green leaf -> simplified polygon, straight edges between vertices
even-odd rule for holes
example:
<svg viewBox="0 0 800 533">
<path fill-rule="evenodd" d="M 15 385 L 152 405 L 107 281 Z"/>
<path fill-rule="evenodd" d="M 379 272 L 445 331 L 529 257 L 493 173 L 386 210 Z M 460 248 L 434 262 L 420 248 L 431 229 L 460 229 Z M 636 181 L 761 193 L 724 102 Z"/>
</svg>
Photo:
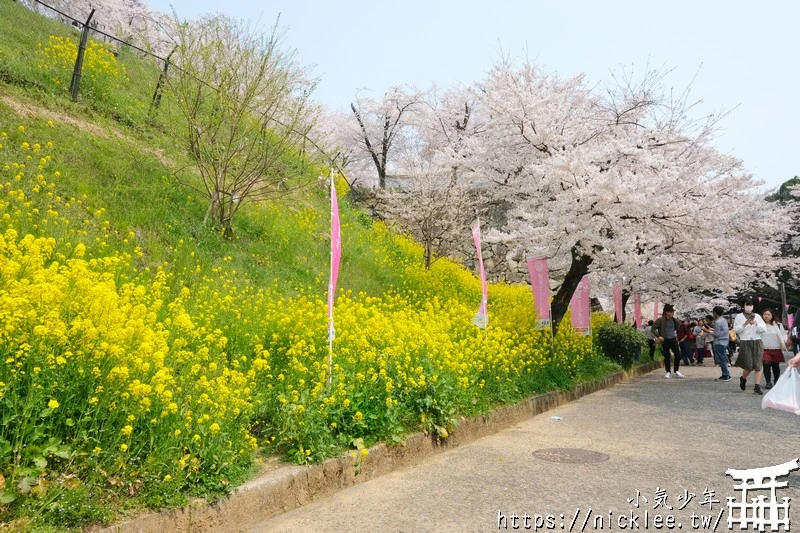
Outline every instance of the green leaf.
<svg viewBox="0 0 800 533">
<path fill-rule="evenodd" d="M 40 418 L 45 418 L 49 416 L 52 412 L 52 409 L 48 408 L 46 408 L 42 410 L 39 415 Z"/>
<path fill-rule="evenodd" d="M 18 487 L 23 494 L 26 494 L 30 492 L 32 486 L 36 484 L 37 478 L 33 477 L 24 477 L 19 481 Z"/>
<path fill-rule="evenodd" d="M 67 427 L 71 427 L 74 426 L 74 420 L 70 418 L 68 418 L 67 420 L 66 418 L 65 424 Z"/>
<path fill-rule="evenodd" d="M 8 492 L 2 491 L 0 491 L 0 504 L 7 504 L 13 502 L 16 498 L 17 497 L 13 494 Z"/>
<path fill-rule="evenodd" d="M 0 438 L 0 458 L 2 458 L 6 456 L 6 455 L 10 455 L 12 450 L 12 446 L 10 442 L 4 439 Z"/>
<path fill-rule="evenodd" d="M 72 453 L 72 449 L 68 446 L 64 446 L 54 452 L 53 454 L 58 457 L 61 458 L 65 459 L 69 459 Z"/>
<path fill-rule="evenodd" d="M 33 461 L 36 466 L 43 469 L 47 466 L 48 462 L 47 461 L 44 457 L 35 457 Z"/>
</svg>

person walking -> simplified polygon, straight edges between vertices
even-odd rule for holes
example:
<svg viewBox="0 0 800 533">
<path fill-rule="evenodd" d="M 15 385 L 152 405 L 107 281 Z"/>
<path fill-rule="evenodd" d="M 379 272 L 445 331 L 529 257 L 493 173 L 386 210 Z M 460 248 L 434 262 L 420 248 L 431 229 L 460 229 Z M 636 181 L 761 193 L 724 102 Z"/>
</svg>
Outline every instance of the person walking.
<svg viewBox="0 0 800 533">
<path fill-rule="evenodd" d="M 717 363 L 716 358 L 715 352 L 713 347 L 714 341 L 715 321 L 715 317 L 711 314 L 705 316 L 705 321 L 706 327 L 704 331 L 703 339 L 705 344 L 705 352 L 711 355 L 715 363 Z"/>
<path fill-rule="evenodd" d="M 729 340 L 728 322 L 723 318 L 724 310 L 721 306 L 715 306 L 712 311 L 713 324 L 712 337 L 712 349 L 714 354 L 714 358 L 719 364 L 721 371 L 721 376 L 714 381 L 728 382 L 732 380 L 728 367 L 727 351 Z"/>
<path fill-rule="evenodd" d="M 765 309 L 762 314 L 766 329 L 762 337 L 763 349 L 763 369 L 766 382 L 765 389 L 771 389 L 774 383 L 776 383 L 780 375 L 780 363 L 785 361 L 783 353 L 784 348 L 791 349 L 791 344 L 787 337 L 786 331 L 781 323 L 775 319 L 775 315 L 773 309 Z"/>
<path fill-rule="evenodd" d="M 733 357 L 737 350 L 738 340 L 735 332 L 733 328 L 732 322 L 728 324 L 729 330 L 729 342 L 727 354 L 728 360 L 730 364 Z"/>
<path fill-rule="evenodd" d="M 740 379 L 740 387 L 742 391 L 746 390 L 747 378 L 751 372 L 755 371 L 754 386 L 754 393 L 759 395 L 763 394 L 760 386 L 760 382 L 762 370 L 763 352 L 762 336 L 766 330 L 766 326 L 761 316 L 753 312 L 753 300 L 749 298 L 744 303 L 744 312 L 736 315 L 733 326 L 739 340 L 739 354 L 734 365 L 743 369 Z"/>
<path fill-rule="evenodd" d="M 646 335 L 649 349 L 649 353 L 650 359 L 654 361 L 655 347 L 655 337 L 653 333 L 652 328 L 654 321 L 649 319 L 647 326 L 644 327 L 644 332 Z"/>
<path fill-rule="evenodd" d="M 678 340 L 681 353 L 682 361 L 684 365 L 694 365 L 694 361 L 692 357 L 692 332 L 689 326 L 688 320 L 684 320 L 680 322 L 678 330 Z"/>
<path fill-rule="evenodd" d="M 704 358 L 706 357 L 705 348 L 705 324 L 703 319 L 699 319 L 693 330 L 697 364 L 700 366 L 704 366 Z"/>
<path fill-rule="evenodd" d="M 664 359 L 666 372 L 665 377 L 668 379 L 674 376 L 681 379 L 685 376 L 679 371 L 680 365 L 680 349 L 677 336 L 680 324 L 674 316 L 674 307 L 670 304 L 665 304 L 663 310 L 663 315 L 656 320 L 652 326 L 651 329 L 657 343 L 661 344 L 661 348 Z M 670 354 L 672 355 L 673 363 L 673 373 L 670 373 Z"/>
</svg>

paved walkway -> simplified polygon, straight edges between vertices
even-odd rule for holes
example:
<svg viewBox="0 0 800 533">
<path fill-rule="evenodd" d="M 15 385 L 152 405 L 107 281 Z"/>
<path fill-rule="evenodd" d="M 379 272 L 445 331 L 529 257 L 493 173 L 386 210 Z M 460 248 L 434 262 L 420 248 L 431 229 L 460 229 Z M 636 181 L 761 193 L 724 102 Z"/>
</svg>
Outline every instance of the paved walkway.
<svg viewBox="0 0 800 533">
<path fill-rule="evenodd" d="M 726 495 L 742 500 L 726 470 L 773 466 L 800 456 L 800 418 L 792 414 L 759 408 L 761 397 L 752 393 L 752 381 L 744 393 L 738 388 L 739 369 L 733 371 L 734 380 L 725 384 L 712 381 L 720 372 L 709 366 L 684 368 L 686 379 L 665 379 L 661 370 L 557 408 L 495 435 L 439 455 L 417 465 L 353 487 L 331 497 L 287 513 L 255 527 L 251 532 L 292 531 L 302 532 L 389 531 L 498 531 L 498 512 L 501 530 L 513 530 L 513 515 L 519 516 L 519 530 L 525 530 L 524 513 L 530 514 L 529 531 L 535 527 L 535 515 L 553 515 L 549 530 L 568 531 L 577 512 L 572 531 L 600 531 L 598 516 L 603 519 L 602 531 L 620 531 L 636 515 L 638 529 L 645 530 L 645 509 L 650 530 L 654 530 L 654 515 L 675 514 L 674 530 L 711 531 L 720 511 L 724 511 L 716 531 L 727 531 Z M 548 448 L 581 448 L 609 455 L 608 461 L 592 463 L 562 463 L 543 460 L 532 452 Z M 800 518 L 800 470 L 783 479 L 790 485 L 778 490 L 778 498 L 791 497 L 796 507 L 793 514 Z M 721 504 L 701 505 L 705 490 L 713 490 Z M 656 490 L 665 490 L 670 511 L 657 503 Z M 548 530 L 545 518 L 538 524 L 540 532 Z M 702 517 L 712 520 L 710 526 L 702 527 Z M 696 495 L 684 502 L 685 490 Z M 638 491 L 641 496 L 638 509 L 634 500 Z M 666 515 L 661 531 L 668 530 Z M 582 528 L 590 507 L 593 512 Z M 611 509 L 614 525 L 607 520 Z"/>
</svg>

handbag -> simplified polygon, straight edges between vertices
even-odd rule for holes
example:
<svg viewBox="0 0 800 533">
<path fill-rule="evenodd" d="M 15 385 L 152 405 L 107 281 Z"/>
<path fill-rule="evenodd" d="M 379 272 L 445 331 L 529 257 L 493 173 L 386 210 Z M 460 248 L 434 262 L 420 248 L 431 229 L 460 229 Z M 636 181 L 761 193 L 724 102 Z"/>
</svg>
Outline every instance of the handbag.
<svg viewBox="0 0 800 533">
<path fill-rule="evenodd" d="M 794 367 L 790 367 L 779 378 L 771 390 L 762 398 L 762 409 L 771 408 L 789 412 L 800 416 L 800 372 Z"/>
</svg>

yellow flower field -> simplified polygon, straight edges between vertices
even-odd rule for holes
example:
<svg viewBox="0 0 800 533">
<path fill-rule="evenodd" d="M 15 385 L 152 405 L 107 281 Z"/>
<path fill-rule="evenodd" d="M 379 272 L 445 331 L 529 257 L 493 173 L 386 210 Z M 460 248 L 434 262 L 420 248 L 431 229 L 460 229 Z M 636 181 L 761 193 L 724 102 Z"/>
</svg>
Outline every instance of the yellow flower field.
<svg viewBox="0 0 800 533">
<path fill-rule="evenodd" d="M 184 495 L 222 493 L 249 474 L 258 449 L 280 452 L 297 462 L 315 461 L 380 440 L 398 441 L 410 431 L 425 429 L 445 438 L 460 415 L 480 412 L 538 391 L 568 386 L 594 358 L 591 341 L 562 327 L 552 344 L 549 333 L 534 332 L 532 298 L 528 287 L 495 285 L 489 289 L 490 326 L 485 332 L 470 324 L 479 302 L 479 282 L 463 267 L 440 259 L 429 272 L 421 266 L 421 247 L 378 224 L 367 230 L 345 225 L 343 232 L 359 231 L 378 251 L 376 268 L 398 270 L 403 283 L 382 295 L 354 294 L 344 288 L 337 294 L 333 373 L 328 388 L 326 295 L 311 287 L 298 287 L 288 297 L 277 278 L 271 286 L 254 286 L 233 269 L 205 267 L 195 256 L 189 239 L 174 246 L 175 261 L 151 265 L 133 230 L 112 225 L 103 207 L 62 190 L 59 171 L 52 162 L 59 147 L 46 139 L 29 138 L 24 125 L 0 129 L 0 459 L 0 519 L 32 511 L 65 512 L 69 494 L 89 490 L 108 498 L 141 496 L 152 505 L 179 502 Z M 314 232 L 325 231 L 328 216 L 307 208 L 292 212 L 298 226 Z M 87 514 L 75 517 L 75 524 L 98 518 Z"/>
<path fill-rule="evenodd" d="M 108 97 L 108 93 L 112 88 L 129 81 L 126 71 L 125 66 L 119 63 L 108 45 L 89 39 L 85 50 L 81 81 L 82 91 L 96 98 L 102 99 Z M 68 38 L 51 35 L 45 45 L 39 44 L 38 53 L 39 62 L 38 66 L 39 70 L 48 73 L 54 85 L 61 88 L 68 89 L 78 52 L 78 46 L 76 42 Z"/>
</svg>

